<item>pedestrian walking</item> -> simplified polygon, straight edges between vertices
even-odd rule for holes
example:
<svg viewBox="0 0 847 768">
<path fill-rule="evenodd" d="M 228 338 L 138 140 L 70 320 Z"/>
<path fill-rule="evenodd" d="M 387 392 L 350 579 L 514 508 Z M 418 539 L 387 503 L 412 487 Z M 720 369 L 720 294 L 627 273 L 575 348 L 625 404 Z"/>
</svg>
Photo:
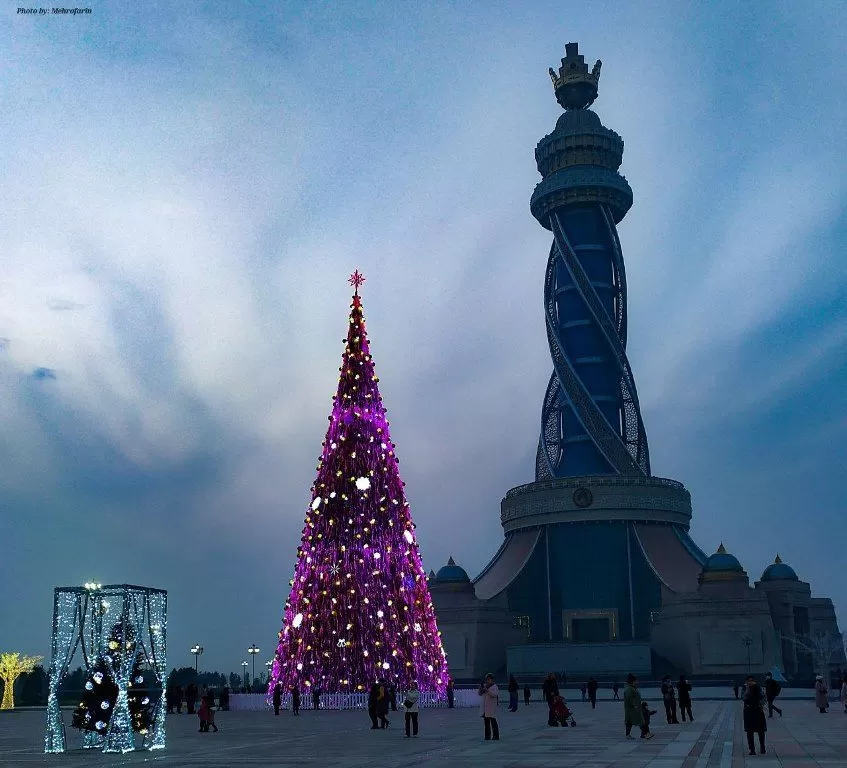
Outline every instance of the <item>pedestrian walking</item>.
<svg viewBox="0 0 847 768">
<path fill-rule="evenodd" d="M 551 672 L 547 676 L 544 681 L 542 688 L 542 692 L 548 707 L 548 726 L 556 726 L 556 720 L 553 711 L 553 699 L 559 695 L 559 689 L 555 674 Z"/>
<path fill-rule="evenodd" d="M 585 683 L 583 683 L 580 688 L 582 701 L 586 701 L 586 696 L 587 688 Z"/>
<path fill-rule="evenodd" d="M 419 701 L 420 693 L 415 683 L 412 687 L 406 694 L 403 702 L 405 725 L 405 737 L 410 739 L 410 732 L 416 738 L 418 737 L 419 717 Z"/>
<path fill-rule="evenodd" d="M 686 713 L 690 722 L 693 722 L 693 716 L 691 707 L 692 703 L 691 696 L 692 685 L 687 680 L 684 674 L 679 677 L 677 686 L 679 706 L 682 722 L 686 722 Z"/>
<path fill-rule="evenodd" d="M 222 689 L 219 700 L 219 708 L 224 711 L 229 711 L 229 706 L 230 690 L 228 686 L 224 686 Z"/>
<path fill-rule="evenodd" d="M 497 719 L 497 712 L 499 693 L 498 687 L 494 681 L 493 675 L 489 673 L 485 677 L 479 688 L 478 693 L 480 700 L 481 715 L 484 720 L 484 740 L 499 740 L 499 729 Z"/>
<path fill-rule="evenodd" d="M 321 692 L 320 688 L 316 686 L 312 692 L 312 702 L 314 711 L 320 709 L 320 698 Z"/>
<path fill-rule="evenodd" d="M 531 690 L 528 684 L 526 684 L 523 691 L 525 706 L 529 705 L 531 697 Z"/>
<path fill-rule="evenodd" d="M 644 732 L 646 738 L 646 734 L 651 733 L 650 728 L 650 723 L 652 715 L 654 715 L 658 712 L 655 710 L 651 710 L 647 702 L 642 700 L 641 709 L 642 707 L 642 714 L 644 726 Z"/>
<path fill-rule="evenodd" d="M 620 700 L 619 691 L 619 684 L 616 682 L 614 682 L 612 687 L 613 693 L 613 700 Z"/>
<path fill-rule="evenodd" d="M 207 707 L 206 718 L 206 731 L 208 732 L 210 726 L 216 734 L 219 730 L 215 722 L 215 710 L 213 705 L 211 701 L 207 698 L 205 701 Z"/>
<path fill-rule="evenodd" d="M 446 691 L 448 704 L 448 708 L 454 708 L 454 695 L 455 697 L 453 680 L 452 678 L 448 678 L 447 686 Z"/>
<path fill-rule="evenodd" d="M 379 680 L 379 691 L 377 701 L 377 711 L 380 721 L 380 728 L 385 729 L 389 727 L 390 723 L 387 717 L 389 709 L 389 689 L 387 683 L 383 680 Z"/>
<path fill-rule="evenodd" d="M 292 714 L 299 717 L 301 701 L 301 696 L 299 688 L 296 683 L 291 689 L 292 705 Z"/>
<path fill-rule="evenodd" d="M 747 676 L 743 698 L 743 724 L 747 737 L 749 755 L 756 755 L 754 737 L 758 735 L 760 754 L 765 754 L 765 734 L 767 726 L 764 710 L 765 697 L 760 687 L 751 674 Z"/>
<path fill-rule="evenodd" d="M 368 699 L 368 713 L 372 724 L 370 729 L 374 730 L 379 729 L 377 720 L 378 716 L 378 702 L 380 690 L 379 683 L 375 681 L 370 687 Z"/>
<path fill-rule="evenodd" d="M 185 698 L 188 714 L 195 714 L 195 704 L 197 700 L 198 690 L 196 684 L 192 682 L 186 687 L 185 694 Z"/>
<path fill-rule="evenodd" d="M 516 712 L 518 708 L 518 698 L 519 686 L 516 678 L 512 675 L 510 675 L 508 684 L 509 700 L 509 706 L 508 711 L 512 712 Z"/>
<path fill-rule="evenodd" d="M 391 684 L 388 689 L 389 702 L 391 711 L 397 711 L 397 695 L 396 686 L 393 684 Z"/>
<path fill-rule="evenodd" d="M 208 732 L 210 726 L 214 729 L 214 733 L 219 731 L 214 721 L 214 711 L 209 704 L 208 698 L 203 698 L 197 712 L 200 723 L 199 732 Z"/>
<path fill-rule="evenodd" d="M 641 694 L 638 689 L 638 684 L 637 677 L 633 674 L 629 674 L 627 678 L 627 683 L 625 687 L 623 696 L 625 723 L 625 732 L 626 738 L 630 739 L 634 738 L 631 733 L 633 726 L 638 726 L 641 732 L 641 738 L 645 739 L 649 739 L 654 736 L 644 722 Z"/>
<path fill-rule="evenodd" d="M 815 689 L 815 703 L 821 713 L 827 713 L 829 705 L 828 698 L 828 689 L 825 683 L 822 675 L 816 676 Z"/>
<path fill-rule="evenodd" d="M 740 687 L 738 682 L 736 681 L 733 686 L 733 690 L 736 701 L 737 700 L 739 699 L 739 695 Z"/>
<path fill-rule="evenodd" d="M 766 676 L 765 685 L 765 693 L 768 709 L 768 716 L 773 717 L 774 710 L 782 717 L 782 710 L 774 704 L 775 700 L 779 695 L 781 691 L 781 686 L 779 682 L 774 679 L 772 673 L 768 672 Z"/>
<path fill-rule="evenodd" d="M 840 692 L 840 699 L 844 709 L 845 714 L 847 714 L 847 676 L 842 676 L 842 682 Z"/>
<path fill-rule="evenodd" d="M 597 695 L 599 684 L 592 675 L 589 679 L 586 686 L 589 700 L 593 709 L 596 709 Z"/>
<path fill-rule="evenodd" d="M 665 708 L 666 716 L 668 724 L 678 724 L 677 713 L 677 708 L 676 691 L 669 675 L 667 675 L 662 679 L 661 691 Z"/>
<path fill-rule="evenodd" d="M 281 685 L 278 681 L 273 688 L 272 697 L 272 702 L 275 716 L 279 716 L 279 713 L 281 704 L 282 690 Z"/>
</svg>

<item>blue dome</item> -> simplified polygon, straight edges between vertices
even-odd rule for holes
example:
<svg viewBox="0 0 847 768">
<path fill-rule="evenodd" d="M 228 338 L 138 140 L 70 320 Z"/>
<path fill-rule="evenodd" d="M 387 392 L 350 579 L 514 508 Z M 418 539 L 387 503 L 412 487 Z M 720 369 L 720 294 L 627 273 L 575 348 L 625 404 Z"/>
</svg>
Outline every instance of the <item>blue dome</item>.
<svg viewBox="0 0 847 768">
<path fill-rule="evenodd" d="M 728 553 L 722 543 L 716 552 L 709 557 L 704 568 L 704 572 L 723 572 L 730 571 L 743 572 L 743 569 L 736 557 Z"/>
<path fill-rule="evenodd" d="M 469 583 L 470 579 L 466 571 L 455 563 L 451 555 L 446 565 L 439 569 L 436 576 L 436 581 L 444 583 Z"/>
<path fill-rule="evenodd" d="M 762 581 L 781 580 L 799 581 L 798 577 L 793 569 L 781 560 L 777 554 L 775 561 L 764 570 L 761 579 Z"/>
</svg>

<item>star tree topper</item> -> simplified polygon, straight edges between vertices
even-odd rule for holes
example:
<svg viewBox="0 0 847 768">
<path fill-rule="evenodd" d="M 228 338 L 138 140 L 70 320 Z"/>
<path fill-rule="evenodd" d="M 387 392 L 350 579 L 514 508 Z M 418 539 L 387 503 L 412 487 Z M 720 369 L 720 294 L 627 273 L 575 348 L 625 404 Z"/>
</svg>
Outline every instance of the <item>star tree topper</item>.
<svg viewBox="0 0 847 768">
<path fill-rule="evenodd" d="M 356 269 L 352 274 L 348 280 L 349 284 L 354 287 L 354 293 L 358 296 L 358 289 L 366 280 L 363 274 L 362 274 Z"/>
</svg>

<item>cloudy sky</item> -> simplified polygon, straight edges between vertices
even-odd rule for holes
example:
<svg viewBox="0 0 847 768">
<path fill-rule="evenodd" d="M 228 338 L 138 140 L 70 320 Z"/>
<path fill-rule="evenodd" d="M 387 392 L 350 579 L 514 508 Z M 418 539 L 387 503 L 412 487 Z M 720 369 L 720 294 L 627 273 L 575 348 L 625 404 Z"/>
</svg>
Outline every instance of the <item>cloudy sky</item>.
<svg viewBox="0 0 847 768">
<path fill-rule="evenodd" d="M 426 566 L 437 568 L 452 554 L 474 576 L 500 544 L 499 501 L 509 487 L 532 480 L 542 395 L 551 370 L 541 303 L 549 236 L 529 214 L 528 201 L 537 178 L 532 149 L 560 115 L 546 71 L 574 39 L 589 60 L 604 60 L 597 114 L 626 141 L 623 168 L 636 202 L 620 227 L 629 283 L 629 355 L 638 385 L 655 474 L 683 481 L 693 494 L 695 540 L 709 552 L 723 540 L 755 578 L 778 551 L 819 594 L 833 597 L 846 624 L 844 472 L 847 455 L 847 166 L 843 69 L 847 7 L 842 3 L 411 3 L 233 3 L 95 2 L 90 17 L 24 17 L 4 3 L 0 52 L 0 257 L 0 649 L 48 654 L 53 586 L 95 581 L 147 584 L 170 590 L 169 655 L 172 665 L 190 664 L 189 645 L 205 645 L 204 667 L 234 671 L 254 641 L 271 656 L 342 352 L 352 270 L 358 266 L 368 278 L 363 294 L 374 355 Z"/>
</svg>

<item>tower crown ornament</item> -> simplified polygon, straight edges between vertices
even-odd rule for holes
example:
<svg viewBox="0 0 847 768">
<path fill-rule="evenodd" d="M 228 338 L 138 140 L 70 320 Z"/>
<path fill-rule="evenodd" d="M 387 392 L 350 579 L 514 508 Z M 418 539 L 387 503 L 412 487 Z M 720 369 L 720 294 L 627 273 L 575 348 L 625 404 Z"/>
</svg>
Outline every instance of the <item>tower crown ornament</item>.
<svg viewBox="0 0 847 768">
<path fill-rule="evenodd" d="M 558 75 L 552 67 L 548 69 L 554 88 L 557 101 L 566 110 L 586 109 L 597 99 L 599 77 L 602 64 L 598 58 L 590 73 L 583 55 L 578 54 L 578 43 L 566 43 L 566 56 L 562 59 Z"/>
</svg>

